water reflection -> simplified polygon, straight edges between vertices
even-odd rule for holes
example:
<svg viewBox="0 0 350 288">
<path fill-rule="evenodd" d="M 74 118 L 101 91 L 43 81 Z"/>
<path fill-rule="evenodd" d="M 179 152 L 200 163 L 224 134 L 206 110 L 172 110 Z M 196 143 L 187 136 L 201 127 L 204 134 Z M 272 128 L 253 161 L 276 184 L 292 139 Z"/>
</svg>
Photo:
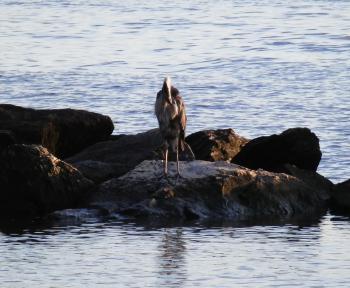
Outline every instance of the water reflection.
<svg viewBox="0 0 350 288">
<path fill-rule="evenodd" d="M 317 218 L 276 221 L 271 220 L 239 222 L 222 221 L 195 223 L 170 224 L 166 226 L 155 223 L 148 225 L 144 222 L 118 220 L 112 221 L 101 220 L 71 223 L 66 226 L 60 222 L 52 222 L 47 226 L 43 225 L 24 227 L 19 230 L 3 229 L 0 233 L 0 248 L 1 262 L 6 264 L 0 266 L 0 282 L 12 288 L 10 281 L 17 281 L 31 287 L 46 287 L 48 283 L 54 283 L 58 287 L 82 287 L 82 283 L 92 285 L 103 283 L 104 287 L 139 287 L 141 280 L 143 287 L 233 287 L 249 287 L 293 285 L 297 287 L 305 285 L 309 287 L 322 283 L 325 287 L 342 287 L 342 283 L 350 280 L 348 273 L 350 266 L 349 258 L 350 252 L 347 240 L 350 236 L 350 217 L 327 215 Z"/>
<path fill-rule="evenodd" d="M 159 255 L 157 259 L 159 267 L 159 274 L 157 283 L 156 287 L 183 287 L 185 283 L 187 278 L 186 261 L 185 257 L 186 249 L 186 244 L 183 238 L 183 233 L 182 228 L 176 228 L 172 229 L 166 228 L 162 235 L 162 239 L 159 246 Z"/>
</svg>

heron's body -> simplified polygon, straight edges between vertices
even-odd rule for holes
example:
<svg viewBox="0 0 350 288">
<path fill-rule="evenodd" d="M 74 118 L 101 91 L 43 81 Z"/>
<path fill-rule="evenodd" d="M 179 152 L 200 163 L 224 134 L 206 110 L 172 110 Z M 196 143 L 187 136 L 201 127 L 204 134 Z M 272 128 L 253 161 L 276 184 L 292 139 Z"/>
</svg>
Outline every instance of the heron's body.
<svg viewBox="0 0 350 288">
<path fill-rule="evenodd" d="M 175 87 L 171 86 L 170 78 L 165 78 L 162 89 L 157 94 L 155 106 L 155 113 L 157 117 L 159 125 L 160 132 L 163 139 L 164 145 L 164 155 L 165 157 L 164 172 L 167 176 L 167 164 L 168 148 L 170 147 L 172 151 L 177 153 L 177 172 L 179 175 L 179 163 L 178 158 L 179 148 L 182 152 L 184 150 L 185 140 L 185 132 L 187 119 L 186 117 L 185 106 L 183 101 L 178 91 Z"/>
</svg>

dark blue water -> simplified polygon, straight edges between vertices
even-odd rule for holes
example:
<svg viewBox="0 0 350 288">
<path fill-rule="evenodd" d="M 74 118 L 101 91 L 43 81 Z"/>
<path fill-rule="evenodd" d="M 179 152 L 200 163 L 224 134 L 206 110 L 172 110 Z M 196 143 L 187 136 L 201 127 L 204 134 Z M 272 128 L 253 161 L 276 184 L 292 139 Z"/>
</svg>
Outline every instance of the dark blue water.
<svg viewBox="0 0 350 288">
<path fill-rule="evenodd" d="M 304 126 L 311 128 L 320 138 L 323 157 L 318 171 L 336 183 L 350 178 L 350 124 L 350 1 L 293 1 L 116 1 L 78 0 L 62 1 L 46 0 L 20 1 L 0 0 L 0 102 L 40 108 L 81 108 L 110 115 L 116 124 L 115 134 L 140 132 L 158 125 L 152 111 L 155 97 L 165 75 L 170 75 L 182 94 L 187 106 L 189 134 L 201 129 L 232 127 L 240 134 L 249 138 L 281 132 L 289 127 Z M 332 222 L 332 216 L 327 216 L 314 226 L 300 229 L 296 226 L 256 226 L 240 229 L 219 227 L 211 229 L 181 228 L 140 231 L 132 226 L 96 224 L 27 232 L 20 236 L 0 234 L 0 281 L 19 281 L 0 285 L 6 287 L 84 287 L 109 286 L 148 287 L 234 287 L 304 286 L 309 287 L 349 287 L 349 220 Z M 173 252 L 167 252 L 167 244 Z"/>
</svg>

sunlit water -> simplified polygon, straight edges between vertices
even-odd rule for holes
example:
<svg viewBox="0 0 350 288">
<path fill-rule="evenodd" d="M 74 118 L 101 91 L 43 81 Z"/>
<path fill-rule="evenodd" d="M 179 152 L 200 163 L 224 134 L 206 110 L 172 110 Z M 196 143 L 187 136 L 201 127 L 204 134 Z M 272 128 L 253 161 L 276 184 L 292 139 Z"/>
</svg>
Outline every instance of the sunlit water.
<svg viewBox="0 0 350 288">
<path fill-rule="evenodd" d="M 20 1 L 0 0 L 0 102 L 40 108 L 81 108 L 109 115 L 116 124 L 115 134 L 140 132 L 158 125 L 152 111 L 155 96 L 165 75 L 171 75 L 175 84 L 181 91 L 187 106 L 189 134 L 201 129 L 233 127 L 239 134 L 250 138 L 280 132 L 290 127 L 303 126 L 311 128 L 320 138 L 323 155 L 319 171 L 337 183 L 350 177 L 350 124 L 350 1 L 227 1 L 168 1 L 28 0 Z M 293 225 L 271 226 L 200 228 L 182 227 L 151 230 L 131 225 L 98 223 L 23 231 L 24 235 L 0 234 L 0 287 L 90 287 L 103 286 L 118 287 L 269 287 L 273 286 L 350 287 L 349 219 L 333 221 L 330 215 L 311 227 L 299 228 Z"/>
</svg>

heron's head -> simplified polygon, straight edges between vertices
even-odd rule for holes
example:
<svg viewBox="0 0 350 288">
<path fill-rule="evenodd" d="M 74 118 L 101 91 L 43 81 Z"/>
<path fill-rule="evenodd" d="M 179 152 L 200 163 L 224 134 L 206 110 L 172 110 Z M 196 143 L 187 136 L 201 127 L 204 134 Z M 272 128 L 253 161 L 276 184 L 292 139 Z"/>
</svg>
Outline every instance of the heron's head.
<svg viewBox="0 0 350 288">
<path fill-rule="evenodd" d="M 170 77 L 165 77 L 163 84 L 162 90 L 166 101 L 170 104 L 172 103 L 171 86 L 171 81 Z"/>
</svg>

